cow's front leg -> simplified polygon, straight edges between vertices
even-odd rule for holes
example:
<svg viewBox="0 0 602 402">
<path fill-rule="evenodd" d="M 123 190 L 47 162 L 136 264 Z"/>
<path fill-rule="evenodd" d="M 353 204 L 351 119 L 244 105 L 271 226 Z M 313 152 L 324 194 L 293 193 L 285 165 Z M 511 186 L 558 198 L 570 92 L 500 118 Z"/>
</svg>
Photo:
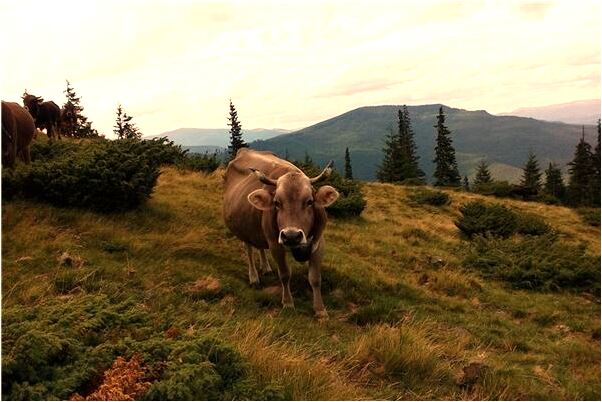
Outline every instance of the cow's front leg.
<svg viewBox="0 0 602 402">
<path fill-rule="evenodd" d="M 255 267 L 255 262 L 253 256 L 253 248 L 250 244 L 246 243 L 245 244 L 247 253 L 249 269 L 249 279 L 250 285 L 255 285 L 259 284 L 259 277 L 257 271 Z"/>
<path fill-rule="evenodd" d="M 310 255 L 308 277 L 313 293 L 313 305 L 316 317 L 321 318 L 327 318 L 328 315 L 323 302 L 321 292 L 321 266 L 323 251 L 323 240 L 320 238 L 317 249 Z"/>
<path fill-rule="evenodd" d="M 292 296 L 290 290 L 290 282 L 291 272 L 286 262 L 285 251 L 283 247 L 278 245 L 273 245 L 270 249 L 272 255 L 278 266 L 278 272 L 282 287 L 282 302 L 283 308 L 294 308 L 294 304 Z"/>
</svg>

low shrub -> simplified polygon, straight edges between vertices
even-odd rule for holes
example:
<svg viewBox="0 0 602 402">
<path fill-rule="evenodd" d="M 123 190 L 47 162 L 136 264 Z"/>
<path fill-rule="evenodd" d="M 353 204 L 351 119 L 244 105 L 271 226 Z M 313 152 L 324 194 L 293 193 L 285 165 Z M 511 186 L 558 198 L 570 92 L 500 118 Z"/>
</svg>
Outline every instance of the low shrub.
<svg viewBox="0 0 602 402">
<path fill-rule="evenodd" d="M 485 183 L 473 186 L 472 191 L 477 193 L 490 196 L 505 197 L 510 197 L 514 196 L 515 190 L 515 186 L 514 186 L 506 181 L 491 181 L 493 182 Z"/>
<path fill-rule="evenodd" d="M 523 235 L 529 235 L 536 236 L 543 235 L 547 233 L 551 232 L 552 228 L 540 217 L 536 215 L 527 213 L 516 213 L 517 223 L 516 232 Z"/>
<path fill-rule="evenodd" d="M 601 215 L 600 208 L 578 208 L 576 211 L 579 215 L 584 223 L 590 226 L 596 227 L 600 227 L 601 219 Z"/>
<path fill-rule="evenodd" d="M 475 269 L 485 276 L 508 282 L 515 288 L 555 291 L 564 289 L 589 292 L 600 295 L 600 257 L 587 254 L 585 245 L 574 245 L 558 242 L 555 234 L 547 234 L 542 236 L 508 239 L 479 236 L 475 238 L 470 251 L 464 262 L 467 267 Z"/>
<path fill-rule="evenodd" d="M 220 165 L 220 160 L 216 153 L 210 154 L 200 154 L 196 153 L 188 154 L 188 153 L 176 163 L 178 168 L 185 170 L 190 170 L 200 172 L 205 172 L 207 173 L 215 171 Z"/>
<path fill-rule="evenodd" d="M 424 189 L 410 194 L 409 199 L 413 202 L 419 204 L 423 204 L 435 206 L 439 206 L 448 205 L 451 203 L 451 199 L 447 193 L 440 191 L 436 191 Z"/>
<path fill-rule="evenodd" d="M 126 140 L 97 140 L 87 142 L 74 146 L 60 142 L 47 143 L 37 146 L 37 160 L 28 166 L 22 165 L 14 169 L 3 169 L 3 195 L 7 198 L 18 196 L 44 201 L 57 206 L 70 207 L 80 207 L 103 212 L 123 211 L 134 208 L 149 198 L 158 178 L 160 164 L 171 163 L 184 157 L 180 149 L 164 139 L 146 141 Z"/>
<path fill-rule="evenodd" d="M 455 225 L 466 235 L 470 237 L 477 235 L 487 235 L 498 236 L 504 238 L 508 237 L 515 233 L 517 226 L 517 217 L 511 210 L 500 204 L 496 204 L 488 205 L 479 201 L 472 201 L 460 207 L 461 217 L 455 221 Z"/>
</svg>

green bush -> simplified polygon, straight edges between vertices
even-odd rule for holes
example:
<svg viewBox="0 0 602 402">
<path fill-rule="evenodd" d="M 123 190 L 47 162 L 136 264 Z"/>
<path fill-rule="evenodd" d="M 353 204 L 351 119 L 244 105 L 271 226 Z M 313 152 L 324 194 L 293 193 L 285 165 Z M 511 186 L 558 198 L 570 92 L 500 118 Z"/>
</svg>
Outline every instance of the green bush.
<svg viewBox="0 0 602 402">
<path fill-rule="evenodd" d="M 154 320 L 137 300 L 116 301 L 106 296 L 89 294 L 70 300 L 58 300 L 33 306 L 3 308 L 2 397 L 7 400 L 67 400 L 76 392 L 84 397 L 98 385 L 104 371 L 109 368 L 119 355 L 127 359 L 139 353 L 152 385 L 142 397 L 143 399 L 238 400 L 287 399 L 281 389 L 271 384 L 259 384 L 246 362 L 234 347 L 227 342 L 202 332 L 174 339 L 166 337 L 153 324 Z"/>
<path fill-rule="evenodd" d="M 600 227 L 601 215 L 600 208 L 578 208 L 576 211 L 580 216 L 583 222 L 590 226 Z"/>
<path fill-rule="evenodd" d="M 547 233 L 551 232 L 552 228 L 540 217 L 536 215 L 532 214 L 524 213 L 516 213 L 517 219 L 517 223 L 516 232 L 523 235 L 531 235 L 536 236 L 543 235 Z"/>
<path fill-rule="evenodd" d="M 137 206 L 149 198 L 158 178 L 160 165 L 177 159 L 178 149 L 160 139 L 151 141 L 119 140 L 112 141 L 102 140 L 90 141 L 74 147 L 61 145 L 57 142 L 39 147 L 36 161 L 28 166 L 20 166 L 13 171 L 6 169 L 2 170 L 3 184 L 7 182 L 7 188 L 3 188 L 3 196 L 10 198 L 16 195 L 47 202 L 57 206 L 72 207 L 80 207 L 105 212 L 128 210 Z M 69 152 L 60 153 L 63 149 Z"/>
<path fill-rule="evenodd" d="M 410 194 L 409 199 L 413 202 L 419 204 L 423 204 L 435 206 L 441 206 L 450 204 L 451 200 L 448 194 L 442 191 L 436 191 L 423 189 Z"/>
<path fill-rule="evenodd" d="M 460 211 L 463 215 L 454 223 L 463 233 L 469 237 L 477 235 L 490 235 L 505 238 L 514 234 L 517 228 L 517 219 L 516 214 L 501 204 L 488 205 L 479 201 L 473 201 L 460 207 Z"/>
<path fill-rule="evenodd" d="M 508 239 L 477 236 L 472 244 L 470 252 L 464 262 L 465 266 L 478 270 L 485 276 L 508 282 L 515 288 L 549 291 L 557 291 L 563 289 L 589 292 L 600 296 L 600 257 L 587 254 L 585 245 L 578 246 L 559 242 L 554 234 L 548 234 L 543 236 Z"/>
<path fill-rule="evenodd" d="M 212 172 L 216 170 L 220 165 L 220 161 L 216 153 L 210 154 L 202 154 L 195 153 L 191 154 L 186 154 L 182 159 L 176 163 L 177 167 L 181 169 L 202 172 Z"/>
<path fill-rule="evenodd" d="M 506 181 L 491 181 L 493 182 L 485 183 L 473 186 L 472 191 L 477 193 L 490 196 L 505 197 L 512 197 L 515 191 L 515 187 Z"/>
</svg>

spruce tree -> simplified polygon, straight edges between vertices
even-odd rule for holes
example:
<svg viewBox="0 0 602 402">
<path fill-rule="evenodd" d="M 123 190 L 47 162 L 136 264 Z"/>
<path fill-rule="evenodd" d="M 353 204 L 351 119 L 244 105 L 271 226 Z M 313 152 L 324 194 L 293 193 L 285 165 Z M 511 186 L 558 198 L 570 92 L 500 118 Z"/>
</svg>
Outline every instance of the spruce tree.
<svg viewBox="0 0 602 402">
<path fill-rule="evenodd" d="M 541 174 L 537 159 L 534 153 L 531 150 L 529 153 L 528 159 L 523 169 L 523 175 L 521 179 L 520 185 L 523 191 L 526 196 L 531 196 L 536 195 L 539 193 L 541 186 Z"/>
<path fill-rule="evenodd" d="M 376 173 L 377 179 L 382 182 L 398 182 L 402 180 L 401 169 L 401 151 L 398 136 L 394 134 L 393 130 L 389 128 L 389 133 L 385 140 L 385 146 L 383 149 L 383 160 Z"/>
<path fill-rule="evenodd" d="M 119 104 L 117 110 L 116 115 L 117 113 L 115 125 L 113 131 L 119 139 L 136 139 L 140 140 L 142 137 L 141 133 L 134 123 L 130 121 L 134 118 L 128 115 L 123 109 L 121 104 Z"/>
<path fill-rule="evenodd" d="M 554 197 L 560 200 L 564 200 L 566 189 L 562 177 L 562 173 L 559 167 L 555 163 L 550 162 L 548 167 L 545 171 L 545 178 L 544 189 L 545 193 Z"/>
<path fill-rule="evenodd" d="M 602 120 L 598 119 L 597 126 L 597 134 L 598 132 L 597 140 L 597 144 L 594 150 L 593 159 L 595 175 L 594 174 L 593 195 L 593 204 L 599 207 L 601 202 L 600 198 L 601 194 L 601 160 L 600 156 L 601 126 L 601 121 Z"/>
<path fill-rule="evenodd" d="M 229 110 L 228 125 L 230 128 L 229 132 L 230 136 L 230 144 L 228 145 L 229 159 L 230 160 L 234 159 L 239 149 L 243 148 L 248 146 L 242 137 L 242 129 L 240 121 L 239 123 L 237 112 L 231 100 L 230 101 Z"/>
<path fill-rule="evenodd" d="M 351 161 L 349 152 L 349 148 L 347 147 L 345 151 L 345 155 L 344 162 L 345 160 L 344 169 L 344 178 L 349 180 L 353 180 Z"/>
<path fill-rule="evenodd" d="M 417 153 L 417 147 L 415 143 L 414 136 L 408 109 L 406 105 L 403 105 L 402 110 L 398 110 L 398 125 L 401 156 L 401 166 L 402 170 L 401 175 L 402 179 L 424 179 L 424 173 L 419 167 L 419 157 Z"/>
<path fill-rule="evenodd" d="M 470 186 L 468 177 L 465 175 L 463 179 L 463 187 L 464 191 L 470 191 Z"/>
<path fill-rule="evenodd" d="M 594 165 L 594 157 L 591 150 L 591 145 L 585 141 L 584 132 L 576 148 L 573 160 L 569 164 L 569 175 L 568 192 L 569 202 L 575 206 L 588 205 L 593 205 L 597 197 L 593 194 L 595 190 L 592 185 L 596 174 L 596 168 Z"/>
<path fill-rule="evenodd" d="M 434 175 L 435 181 L 434 186 L 460 186 L 461 182 L 460 176 L 458 170 L 455 154 L 455 150 L 452 144 L 451 133 L 445 125 L 445 116 L 442 107 L 440 107 L 436 125 L 434 126 L 437 130 L 436 144 L 435 149 L 435 157 L 433 161 L 436 165 Z"/>
<path fill-rule="evenodd" d="M 481 160 L 478 165 L 477 169 L 473 183 L 474 186 L 478 186 L 483 184 L 487 184 L 492 182 L 491 173 L 490 175 L 488 164 L 483 160 Z"/>
<path fill-rule="evenodd" d="M 66 95 L 67 100 L 63 106 L 61 123 L 63 132 L 68 136 L 83 138 L 97 137 L 99 132 L 91 127 L 92 122 L 87 119 L 83 114 L 83 108 L 80 104 L 81 99 L 77 95 L 67 79 L 67 87 L 64 92 Z"/>
</svg>

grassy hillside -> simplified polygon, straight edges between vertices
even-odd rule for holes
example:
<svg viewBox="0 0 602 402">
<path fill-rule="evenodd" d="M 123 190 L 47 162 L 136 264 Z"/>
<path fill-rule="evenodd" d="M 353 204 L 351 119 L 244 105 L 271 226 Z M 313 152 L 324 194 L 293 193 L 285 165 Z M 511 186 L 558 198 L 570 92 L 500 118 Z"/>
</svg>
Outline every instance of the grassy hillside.
<svg viewBox="0 0 602 402">
<path fill-rule="evenodd" d="M 564 167 L 571 160 L 581 133 L 581 126 L 541 121 L 528 118 L 509 116 L 495 116 L 483 111 L 470 111 L 443 106 L 447 116 L 446 123 L 453 134 L 453 139 L 461 174 L 471 176 L 479 160 L 484 158 L 497 166 L 498 179 L 513 180 L 517 178 L 516 169 L 524 166 L 529 150 L 534 150 L 542 167 L 553 161 Z M 271 150 L 282 156 L 287 149 L 291 158 L 302 158 L 306 150 L 316 161 L 323 162 L 334 158 L 337 167 L 342 168 L 345 146 L 350 148 L 355 176 L 365 179 L 374 179 L 377 166 L 381 163 L 384 138 L 390 128 L 397 128 L 397 111 L 401 106 L 384 106 L 362 107 L 301 130 L 254 143 L 253 148 Z M 433 127 L 439 105 L 408 106 L 415 135 L 421 167 L 431 180 L 433 169 L 435 131 Z M 595 126 L 586 126 L 586 140 L 595 143 Z"/>
<path fill-rule="evenodd" d="M 470 242 L 461 239 L 453 222 L 462 203 L 486 197 L 450 191 L 452 204 L 441 208 L 411 204 L 407 198 L 415 189 L 384 184 L 364 185 L 368 205 L 361 218 L 329 222 L 322 288 L 330 320 L 317 322 L 313 315 L 306 267 L 293 263 L 292 289 L 296 304 L 295 311 L 280 311 L 279 281 L 274 273 L 262 276 L 262 286 L 256 290 L 248 286 L 246 260 L 243 245 L 229 234 L 221 221 L 221 170 L 207 176 L 165 168 L 151 201 L 137 210 L 112 216 L 19 201 L 2 203 L 2 308 L 3 398 L 67 398 L 76 392 L 84 396 L 95 390 L 116 357 L 140 351 L 147 371 L 146 381 L 157 384 L 152 395 L 165 398 L 200 378 L 195 370 L 203 370 L 200 396 L 224 398 L 358 399 L 600 399 L 600 304 L 595 295 L 564 292 L 547 293 L 512 289 L 507 283 L 490 281 L 463 264 L 471 250 Z M 600 255 L 600 229 L 584 225 L 574 210 L 535 203 L 503 201 L 508 207 L 542 216 L 559 232 L 562 244 L 583 243 L 591 255 Z M 193 342 L 209 337 L 220 340 L 220 359 L 201 365 Z"/>
<path fill-rule="evenodd" d="M 226 148 L 229 142 L 229 130 L 225 128 L 208 129 L 198 128 L 181 128 L 174 130 L 165 132 L 152 136 L 144 137 L 151 138 L 166 137 L 178 144 L 186 147 L 205 146 Z M 243 129 L 243 139 L 248 142 L 267 139 L 289 132 L 289 130 L 281 129 L 267 129 L 257 128 L 255 129 Z"/>
</svg>

